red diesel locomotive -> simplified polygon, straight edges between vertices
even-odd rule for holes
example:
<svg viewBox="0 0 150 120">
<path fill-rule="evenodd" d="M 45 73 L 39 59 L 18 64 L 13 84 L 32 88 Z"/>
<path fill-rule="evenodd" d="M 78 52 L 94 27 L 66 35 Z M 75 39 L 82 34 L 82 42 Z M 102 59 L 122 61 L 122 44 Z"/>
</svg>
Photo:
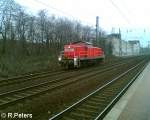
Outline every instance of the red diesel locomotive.
<svg viewBox="0 0 150 120">
<path fill-rule="evenodd" d="M 61 52 L 58 58 L 58 60 L 61 66 L 65 68 L 75 67 L 76 68 L 80 67 L 82 65 L 88 65 L 94 63 L 98 63 L 102 61 L 104 61 L 105 57 L 103 50 L 101 48 L 92 46 L 92 44 L 88 42 L 87 42 L 77 41 L 79 42 L 74 42 L 70 44 L 64 46 L 64 51 Z"/>
</svg>

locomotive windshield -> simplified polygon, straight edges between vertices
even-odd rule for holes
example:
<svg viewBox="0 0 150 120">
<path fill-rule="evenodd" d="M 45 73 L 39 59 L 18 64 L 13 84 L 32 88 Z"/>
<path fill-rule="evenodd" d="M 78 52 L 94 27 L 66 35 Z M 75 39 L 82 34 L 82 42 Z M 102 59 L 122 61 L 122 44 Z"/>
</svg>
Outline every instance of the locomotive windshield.
<svg viewBox="0 0 150 120">
<path fill-rule="evenodd" d="M 65 52 L 73 52 L 74 50 L 74 48 L 65 48 Z"/>
</svg>

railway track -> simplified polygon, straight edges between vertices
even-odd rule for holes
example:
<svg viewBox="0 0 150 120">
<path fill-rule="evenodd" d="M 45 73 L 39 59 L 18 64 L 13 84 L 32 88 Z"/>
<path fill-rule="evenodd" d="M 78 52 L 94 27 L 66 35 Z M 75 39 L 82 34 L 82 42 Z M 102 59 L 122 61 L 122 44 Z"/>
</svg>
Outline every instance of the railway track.
<svg viewBox="0 0 150 120">
<path fill-rule="evenodd" d="M 46 72 L 34 73 L 33 75 L 33 73 L 25 75 L 14 77 L 6 79 L 0 80 L 0 87 L 3 86 L 11 84 L 13 84 L 18 83 L 16 84 L 23 82 L 29 81 L 34 79 L 47 77 L 56 75 L 65 73 L 65 71 L 44 71 Z"/>
<path fill-rule="evenodd" d="M 15 77 L 14 77 L 7 79 L 0 80 L 0 87 L 2 87 L 10 85 L 22 83 L 31 81 L 33 82 L 35 80 L 42 79 L 40 78 L 44 79 L 42 78 L 57 76 L 59 78 L 67 79 L 68 78 L 62 76 L 72 77 L 77 76 L 83 74 L 85 74 L 92 71 L 96 71 L 100 69 L 105 69 L 107 67 L 111 66 L 115 66 L 115 65 L 123 62 L 125 60 L 121 60 L 123 61 L 120 61 L 114 64 L 113 65 L 109 64 L 105 66 L 98 66 L 94 68 L 85 70 L 82 69 L 77 71 L 73 70 L 71 70 L 67 71 L 67 72 L 63 70 L 64 71 L 48 71 L 37 73 L 33 73 L 21 76 Z M 75 72 L 79 72 L 76 74 L 73 73 L 75 73 Z M 75 74 L 73 76 L 72 74 L 73 74 Z M 133 60 L 135 59 L 130 59 Z M 102 68 L 99 68 L 100 67 Z"/>
<path fill-rule="evenodd" d="M 70 106 L 64 110 L 50 118 L 49 120 L 97 120 L 102 119 L 117 101 L 121 96 L 134 81 L 142 71 L 146 65 L 147 61 L 143 60 L 143 61 L 134 66 L 126 71 L 122 73 L 115 78 L 110 81 L 96 90 L 80 100 Z"/>
<path fill-rule="evenodd" d="M 69 78 L 72 76 L 68 76 L 66 79 L 62 78 L 57 79 L 46 82 L 36 85 L 35 85 L 28 87 L 23 88 L 11 91 L 0 94 L 0 108 L 7 107 L 8 105 L 16 103 L 27 98 L 28 98 L 41 94 L 48 92 L 46 91 L 51 91 L 55 89 L 57 89 L 61 87 L 68 86 L 66 85 L 72 84 L 76 82 L 81 81 L 83 79 L 85 79 L 96 75 L 97 74 L 98 74 L 110 71 L 115 68 L 119 68 L 119 67 L 124 65 L 125 64 L 129 63 L 133 60 L 129 61 L 127 61 L 127 62 L 114 65 L 110 67 L 105 67 L 107 68 L 94 72 L 96 71 L 91 72 L 93 71 L 88 71 L 88 74 L 86 74 L 80 73 L 80 76 L 75 77 L 77 78 L 71 79 Z"/>
</svg>

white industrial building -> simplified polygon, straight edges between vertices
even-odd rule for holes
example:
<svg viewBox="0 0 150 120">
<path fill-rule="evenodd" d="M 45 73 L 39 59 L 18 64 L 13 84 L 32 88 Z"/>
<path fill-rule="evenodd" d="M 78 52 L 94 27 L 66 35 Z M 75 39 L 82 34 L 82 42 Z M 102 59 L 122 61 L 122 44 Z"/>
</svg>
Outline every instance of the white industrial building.
<svg viewBox="0 0 150 120">
<path fill-rule="evenodd" d="M 128 56 L 139 55 L 140 53 L 140 42 L 137 40 L 131 40 L 129 41 L 121 40 L 121 35 L 119 34 L 110 34 L 112 35 L 108 35 L 107 39 L 107 43 L 108 42 L 112 44 L 112 54 L 115 56 Z"/>
<path fill-rule="evenodd" d="M 131 55 L 139 55 L 140 53 L 140 42 L 137 40 L 130 40 L 129 42 L 128 40 L 128 44 L 132 47 L 130 47 L 131 49 Z"/>
</svg>

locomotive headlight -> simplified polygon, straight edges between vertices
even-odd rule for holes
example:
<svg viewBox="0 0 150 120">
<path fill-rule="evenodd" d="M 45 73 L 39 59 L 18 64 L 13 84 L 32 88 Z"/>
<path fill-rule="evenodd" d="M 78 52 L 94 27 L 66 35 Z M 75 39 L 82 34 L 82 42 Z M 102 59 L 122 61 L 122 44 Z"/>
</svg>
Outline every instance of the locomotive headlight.
<svg viewBox="0 0 150 120">
<path fill-rule="evenodd" d="M 77 58 L 75 56 L 74 61 L 77 61 Z"/>
<path fill-rule="evenodd" d="M 62 59 L 62 57 L 60 55 L 58 58 L 58 61 L 61 61 Z"/>
</svg>

